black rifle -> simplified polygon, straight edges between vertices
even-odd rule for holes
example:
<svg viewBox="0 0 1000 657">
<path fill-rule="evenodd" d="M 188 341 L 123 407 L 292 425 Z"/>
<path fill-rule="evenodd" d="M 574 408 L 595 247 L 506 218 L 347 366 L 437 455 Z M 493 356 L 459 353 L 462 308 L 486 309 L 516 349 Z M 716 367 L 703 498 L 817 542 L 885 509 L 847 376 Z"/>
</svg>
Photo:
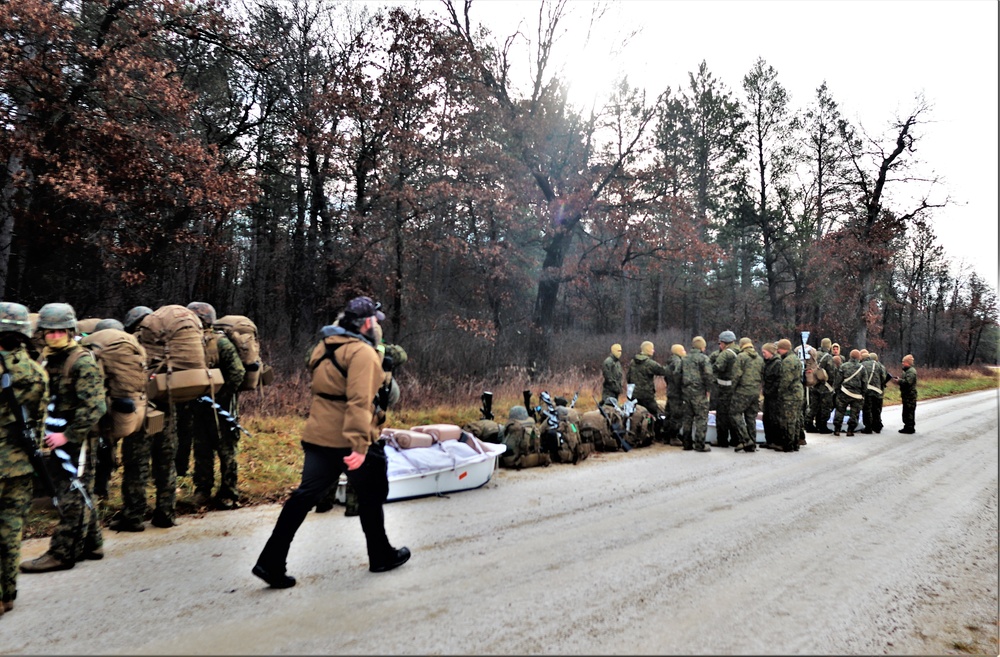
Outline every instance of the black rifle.
<svg viewBox="0 0 1000 657">
<path fill-rule="evenodd" d="M 546 420 L 547 429 L 545 433 L 555 436 L 555 442 L 554 451 L 561 449 L 565 441 L 559 429 L 559 419 L 550 395 L 547 391 L 542 391 L 539 396 L 541 401 L 545 403 L 545 408 L 539 406 L 539 411 L 545 416 Z"/>
<path fill-rule="evenodd" d="M 483 420 L 494 420 L 494 415 L 492 411 L 493 393 L 488 391 L 484 391 L 481 396 L 482 406 L 480 410 L 481 414 Z"/>
<path fill-rule="evenodd" d="M 14 417 L 12 442 L 26 454 L 35 473 L 40 479 L 44 489 L 61 517 L 63 512 L 59 504 L 59 493 L 45 464 L 45 459 L 35 438 L 35 434 L 27 425 L 25 409 L 17 403 L 13 390 L 11 375 L 5 369 L 0 377 L 0 395 Z"/>
<path fill-rule="evenodd" d="M 523 394 L 523 398 L 525 407 L 529 415 L 533 421 L 538 422 L 538 412 L 540 411 L 540 407 L 532 407 L 531 402 L 531 390 L 524 390 L 522 394 Z"/>
<path fill-rule="evenodd" d="M 209 405 L 216 411 L 217 416 L 221 418 L 225 421 L 232 427 L 242 432 L 252 439 L 253 435 L 240 425 L 234 416 L 224 409 L 209 396 L 202 396 L 196 400 Z"/>
<path fill-rule="evenodd" d="M 614 437 L 615 437 L 623 451 L 627 452 L 631 450 L 632 448 L 631 444 L 627 441 L 624 434 L 620 428 L 612 421 L 603 408 L 603 405 L 598 403 L 597 408 L 600 413 L 607 423 Z M 594 400 L 597 403 L 596 397 Z"/>
<path fill-rule="evenodd" d="M 569 404 L 569 408 L 573 408 L 579 397 L 580 391 L 579 393 L 579 390 L 575 392 L 573 397 Z"/>
<path fill-rule="evenodd" d="M 102 434 L 98 436 L 98 440 L 96 454 L 96 463 L 94 483 L 94 494 L 99 497 L 107 498 L 109 491 L 108 487 L 111 475 L 118 465 L 115 456 L 115 447 L 114 442 L 110 436 L 106 436 Z"/>
</svg>

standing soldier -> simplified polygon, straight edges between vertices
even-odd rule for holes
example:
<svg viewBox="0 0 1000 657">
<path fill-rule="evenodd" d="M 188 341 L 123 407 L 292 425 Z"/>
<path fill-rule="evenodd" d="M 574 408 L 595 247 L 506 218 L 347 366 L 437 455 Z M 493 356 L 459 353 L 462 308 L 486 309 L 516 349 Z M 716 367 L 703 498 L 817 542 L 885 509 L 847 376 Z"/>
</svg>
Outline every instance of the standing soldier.
<svg viewBox="0 0 1000 657">
<path fill-rule="evenodd" d="M 666 421 L 666 439 L 675 447 L 684 445 L 680 438 L 680 429 L 683 417 L 682 380 L 683 382 L 682 360 L 687 354 L 682 344 L 674 344 L 671 348 L 671 356 L 666 365 L 668 372 L 667 380 Z"/>
<path fill-rule="evenodd" d="M 732 369 L 738 354 L 734 345 L 736 338 L 734 332 L 726 330 L 719 334 L 719 351 L 712 363 L 718 389 L 718 398 L 716 406 L 716 416 L 717 444 L 721 447 L 730 447 L 730 412 L 733 392 L 732 381 Z"/>
<path fill-rule="evenodd" d="M 635 355 L 630 364 L 626 382 L 635 384 L 634 398 L 638 403 L 649 411 L 653 418 L 656 418 L 656 438 L 661 438 L 663 429 L 661 417 L 662 413 L 655 397 L 655 376 L 668 377 L 668 370 L 652 359 L 655 351 L 653 343 L 645 340 L 640 346 L 640 353 Z"/>
<path fill-rule="evenodd" d="M 702 336 L 696 336 L 692 341 L 692 352 L 682 359 L 682 384 L 683 414 L 681 436 L 684 451 L 693 450 L 708 453 L 711 449 L 705 442 L 706 438 L 710 387 L 713 378 L 712 369 L 707 356 L 704 353 L 706 342 Z"/>
<path fill-rule="evenodd" d="M 732 369 L 732 399 L 730 409 L 730 420 L 731 434 L 735 439 L 735 451 L 752 452 L 756 450 L 756 418 L 760 408 L 760 397 L 763 374 L 763 360 L 756 352 L 749 337 L 742 337 L 739 342 L 740 351 Z"/>
<path fill-rule="evenodd" d="M 623 369 L 620 359 L 622 354 L 622 348 L 620 344 L 616 343 L 611 346 L 610 351 L 610 355 L 603 361 L 602 368 L 603 381 L 601 399 L 602 405 L 609 398 L 613 398 L 617 404 L 622 391 Z"/>
<path fill-rule="evenodd" d="M 178 425 L 193 431 L 191 441 L 194 453 L 193 485 L 195 489 L 194 504 L 204 507 L 213 497 L 215 453 L 219 458 L 219 486 L 214 500 L 216 508 L 229 509 L 235 508 L 238 499 L 236 455 L 240 433 L 236 425 L 238 421 L 237 394 L 247 372 L 234 345 L 224 333 L 213 329 L 217 316 L 213 306 L 204 302 L 191 302 L 187 307 L 200 319 L 205 335 L 206 367 L 221 369 L 224 384 L 215 394 L 214 403 L 228 414 L 228 418 L 222 416 L 216 408 L 197 400 L 186 405 L 183 413 L 192 419 Z"/>
<path fill-rule="evenodd" d="M 800 446 L 803 428 L 803 413 L 804 387 L 802 381 L 802 369 L 800 361 L 793 351 L 790 339 L 780 339 L 777 344 L 777 351 L 781 358 L 781 377 L 779 391 L 781 402 L 780 409 L 782 432 L 782 448 L 784 452 L 798 451 Z"/>
<path fill-rule="evenodd" d="M 780 409 L 781 359 L 777 352 L 777 346 L 773 343 L 765 343 L 762 347 L 762 352 L 764 363 L 762 378 L 763 406 L 763 420 L 765 439 L 763 447 L 769 449 L 782 449 L 782 443 L 780 417 Z"/>
<path fill-rule="evenodd" d="M 850 359 L 840 366 L 838 375 L 839 389 L 837 393 L 833 436 L 839 436 L 843 423 L 845 411 L 847 412 L 847 436 L 853 436 L 857 425 L 864 398 L 865 381 L 863 373 L 864 369 L 860 361 L 860 350 L 854 349 L 849 353 Z"/>
<path fill-rule="evenodd" d="M 871 351 L 868 356 L 868 360 L 871 364 L 871 371 L 867 378 L 864 404 L 863 409 L 865 413 L 865 428 L 860 432 L 868 434 L 874 433 L 880 434 L 883 427 L 881 416 L 883 401 L 884 388 L 890 378 L 885 368 L 878 360 L 878 355 Z"/>
<path fill-rule="evenodd" d="M 817 366 L 825 371 L 827 376 L 826 380 L 819 383 L 814 387 L 818 398 L 814 411 L 813 422 L 817 433 L 824 434 L 833 433 L 828 426 L 829 421 L 834 409 L 834 381 L 836 368 L 833 364 L 833 357 L 838 354 L 831 353 L 833 344 L 830 338 L 823 338 L 818 354 Z M 839 355 L 839 344 L 836 349 Z"/>
<path fill-rule="evenodd" d="M 17 596 L 17 580 L 24 521 L 31 503 L 33 488 L 33 469 L 26 451 L 18 446 L 14 432 L 27 430 L 33 437 L 41 434 L 48 397 L 48 378 L 44 369 L 29 356 L 25 346 L 31 339 L 32 331 L 26 307 L 18 303 L 0 302 L 0 373 L 3 389 L 0 401 L 0 616 L 12 610 Z"/>
<path fill-rule="evenodd" d="M 914 355 L 908 354 L 902 358 L 902 365 L 903 375 L 897 380 L 901 391 L 903 428 L 898 431 L 904 434 L 915 434 L 915 409 L 917 401 L 917 372 L 914 366 Z"/>
<path fill-rule="evenodd" d="M 92 493 L 96 463 L 96 424 L 106 411 L 105 390 L 103 377 L 92 354 L 72 339 L 76 328 L 75 310 L 66 303 L 49 303 L 39 310 L 38 327 L 42 329 L 46 346 L 41 355 L 43 365 L 49 377 L 50 400 L 45 441 L 47 448 L 65 450 L 73 464 L 80 463 L 81 452 L 85 460 L 80 478 L 84 491 L 78 491 L 69 487 L 68 482 L 61 495 L 63 514 L 51 538 L 48 551 L 39 558 L 21 563 L 21 570 L 27 574 L 69 569 L 83 559 L 103 559 L 103 539 L 96 507 L 90 509 L 85 503 L 85 495 L 89 498 Z"/>
<path fill-rule="evenodd" d="M 871 429 L 873 423 L 870 415 L 868 382 L 874 375 L 874 364 L 869 358 L 869 351 L 861 348 L 859 357 L 863 370 L 861 376 L 864 380 L 862 393 L 863 397 L 861 408 L 860 423 L 865 429 Z M 866 432 L 862 429 L 859 433 L 871 433 L 870 430 Z"/>
</svg>

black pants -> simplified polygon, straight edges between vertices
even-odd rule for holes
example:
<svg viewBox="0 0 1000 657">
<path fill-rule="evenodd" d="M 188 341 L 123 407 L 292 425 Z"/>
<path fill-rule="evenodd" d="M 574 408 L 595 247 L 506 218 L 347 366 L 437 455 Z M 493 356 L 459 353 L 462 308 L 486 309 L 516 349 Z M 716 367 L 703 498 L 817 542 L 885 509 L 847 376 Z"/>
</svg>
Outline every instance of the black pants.
<svg viewBox="0 0 1000 657">
<path fill-rule="evenodd" d="M 270 537 L 257 561 L 271 572 L 285 573 L 287 554 L 295 534 L 309 512 L 328 489 L 336 484 L 341 473 L 346 471 L 348 480 L 357 492 L 359 501 L 359 518 L 366 537 L 369 563 L 380 563 L 390 559 L 393 549 L 385 533 L 383 508 L 388 492 L 387 463 L 382 446 L 376 443 L 369 448 L 364 463 L 355 470 L 347 470 L 343 458 L 351 454 L 351 449 L 320 446 L 302 441 L 304 460 L 301 483 L 285 503 Z"/>
</svg>

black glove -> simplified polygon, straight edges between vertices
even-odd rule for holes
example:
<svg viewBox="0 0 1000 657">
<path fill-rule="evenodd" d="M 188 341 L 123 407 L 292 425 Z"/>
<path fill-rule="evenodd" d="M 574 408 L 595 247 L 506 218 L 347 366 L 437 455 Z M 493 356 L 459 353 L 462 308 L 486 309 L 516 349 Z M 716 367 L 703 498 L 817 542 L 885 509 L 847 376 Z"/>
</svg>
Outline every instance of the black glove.
<svg viewBox="0 0 1000 657">
<path fill-rule="evenodd" d="M 113 398 L 111 404 L 111 410 L 122 413 L 131 413 L 135 412 L 136 408 L 134 400 L 130 398 Z"/>
</svg>

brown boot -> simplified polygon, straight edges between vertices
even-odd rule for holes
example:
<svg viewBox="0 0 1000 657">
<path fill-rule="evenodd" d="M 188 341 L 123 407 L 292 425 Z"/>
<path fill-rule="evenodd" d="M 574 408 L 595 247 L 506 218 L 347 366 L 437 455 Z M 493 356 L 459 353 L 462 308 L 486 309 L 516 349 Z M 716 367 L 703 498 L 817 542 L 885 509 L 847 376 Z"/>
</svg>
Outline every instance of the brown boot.
<svg viewBox="0 0 1000 657">
<path fill-rule="evenodd" d="M 47 552 L 43 555 L 33 560 L 22 562 L 20 565 L 20 570 L 25 573 L 41 573 L 54 571 L 71 569 L 75 564 L 73 561 L 65 562 L 58 559 Z"/>
<path fill-rule="evenodd" d="M 5 612 L 7 612 L 11 611 L 14 607 L 14 603 L 13 599 L 8 601 L 4 601 L 2 604 L 2 608 L 3 608 Z"/>
</svg>

